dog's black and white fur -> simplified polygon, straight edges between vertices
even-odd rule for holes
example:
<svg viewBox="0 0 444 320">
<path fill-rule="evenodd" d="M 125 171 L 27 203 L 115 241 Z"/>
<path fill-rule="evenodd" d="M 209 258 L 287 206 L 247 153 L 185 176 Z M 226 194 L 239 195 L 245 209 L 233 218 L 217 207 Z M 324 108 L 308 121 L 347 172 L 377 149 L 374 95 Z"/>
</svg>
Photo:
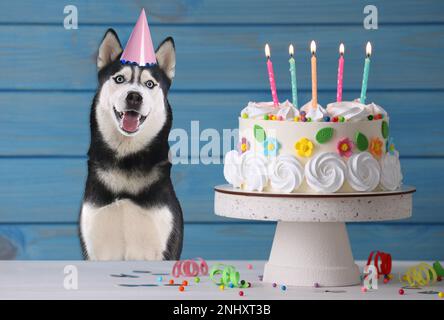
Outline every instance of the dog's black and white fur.
<svg viewBox="0 0 444 320">
<path fill-rule="evenodd" d="M 183 238 L 183 221 L 181 207 L 176 197 L 170 177 L 171 163 L 169 159 L 168 137 L 172 124 L 172 112 L 167 96 L 175 71 L 175 49 L 172 37 L 165 39 L 156 51 L 157 65 L 146 67 L 140 67 L 136 65 L 122 65 L 120 61 L 122 50 L 117 34 L 110 28 L 106 33 L 100 46 L 97 61 L 99 86 L 93 101 L 90 118 L 91 132 L 91 142 L 88 154 L 88 176 L 80 216 L 80 236 L 85 259 L 94 260 L 176 260 L 180 258 Z M 123 123 L 125 117 L 134 120 L 130 131 Z"/>
</svg>

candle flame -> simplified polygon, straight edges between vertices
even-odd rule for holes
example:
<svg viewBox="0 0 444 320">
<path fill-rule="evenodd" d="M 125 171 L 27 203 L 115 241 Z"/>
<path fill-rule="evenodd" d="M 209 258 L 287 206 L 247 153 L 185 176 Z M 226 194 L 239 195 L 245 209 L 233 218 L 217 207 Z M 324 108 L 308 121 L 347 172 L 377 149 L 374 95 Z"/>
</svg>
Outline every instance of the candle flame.
<svg viewBox="0 0 444 320">
<path fill-rule="evenodd" d="M 316 44 L 314 40 L 312 40 L 310 45 L 311 53 L 314 55 L 316 52 Z"/>
<path fill-rule="evenodd" d="M 290 44 L 289 48 L 289 52 L 290 56 L 293 56 L 294 54 L 294 48 L 292 44 Z"/>
<path fill-rule="evenodd" d="M 341 43 L 339 47 L 339 51 L 340 55 L 344 55 L 345 49 L 345 47 L 343 43 Z"/>
<path fill-rule="evenodd" d="M 265 46 L 265 54 L 267 58 L 270 58 L 271 54 L 270 53 L 270 48 L 268 44 L 268 42 Z"/>
<path fill-rule="evenodd" d="M 369 57 L 371 55 L 372 51 L 372 47 L 370 42 L 367 42 L 366 49 L 366 55 Z"/>
</svg>

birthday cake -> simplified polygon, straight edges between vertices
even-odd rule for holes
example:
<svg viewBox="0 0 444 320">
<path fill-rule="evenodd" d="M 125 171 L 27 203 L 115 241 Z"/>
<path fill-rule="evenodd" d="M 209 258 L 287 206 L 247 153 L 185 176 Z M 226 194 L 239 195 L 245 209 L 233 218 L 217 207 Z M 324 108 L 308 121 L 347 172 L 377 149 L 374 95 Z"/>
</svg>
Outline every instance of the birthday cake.
<svg viewBox="0 0 444 320">
<path fill-rule="evenodd" d="M 389 118 L 387 112 L 381 107 L 375 104 L 364 105 L 357 101 L 330 103 L 325 110 L 319 104 L 315 109 L 309 102 L 299 110 L 286 100 L 276 107 L 271 103 L 260 103 L 250 102 L 242 111 L 239 120 L 239 142 L 236 150 L 232 150 L 225 155 L 224 168 L 225 179 L 236 188 L 253 191 L 288 193 L 292 192 L 309 193 L 362 192 L 388 190 L 392 191 L 401 187 L 402 176 L 398 153 L 389 134 Z"/>
<path fill-rule="evenodd" d="M 224 177 L 233 187 L 250 191 L 286 193 L 339 193 L 385 191 L 393 191 L 400 188 L 403 178 L 398 154 L 390 135 L 388 114 L 382 107 L 373 103 L 365 105 L 368 74 L 370 62 L 371 44 L 367 43 L 363 83 L 360 99 L 353 101 L 342 101 L 343 54 L 345 48 L 341 43 L 338 73 L 338 84 L 337 101 L 329 104 L 324 108 L 317 103 L 316 46 L 313 40 L 311 44 L 312 84 L 312 100 L 299 109 L 287 100 L 282 103 L 278 101 L 268 43 L 265 48 L 268 72 L 273 102 L 250 102 L 241 112 L 239 120 L 239 141 L 236 150 L 229 151 L 224 157 Z M 293 101 L 297 101 L 296 80 L 292 45 L 289 46 Z"/>
</svg>

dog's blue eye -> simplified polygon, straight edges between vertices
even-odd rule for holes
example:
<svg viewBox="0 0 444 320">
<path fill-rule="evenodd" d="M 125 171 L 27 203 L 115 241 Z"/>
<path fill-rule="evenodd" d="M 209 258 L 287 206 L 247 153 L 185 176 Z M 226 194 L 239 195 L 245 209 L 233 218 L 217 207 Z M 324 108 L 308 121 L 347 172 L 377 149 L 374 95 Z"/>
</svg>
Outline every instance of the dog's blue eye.
<svg viewBox="0 0 444 320">
<path fill-rule="evenodd" d="M 151 80 L 149 80 L 145 83 L 147 87 L 151 89 L 157 85 Z"/>
<path fill-rule="evenodd" d="M 119 76 L 114 77 L 115 82 L 119 84 L 124 82 L 125 80 L 125 78 L 121 75 L 117 75 Z"/>
</svg>

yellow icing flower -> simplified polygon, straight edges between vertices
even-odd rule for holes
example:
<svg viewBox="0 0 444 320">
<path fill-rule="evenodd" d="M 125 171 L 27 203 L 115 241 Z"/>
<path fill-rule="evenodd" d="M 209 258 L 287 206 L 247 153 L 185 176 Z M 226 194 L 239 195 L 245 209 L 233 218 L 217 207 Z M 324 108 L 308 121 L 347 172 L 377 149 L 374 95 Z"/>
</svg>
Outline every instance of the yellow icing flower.
<svg viewBox="0 0 444 320">
<path fill-rule="evenodd" d="M 295 148 L 296 150 L 298 155 L 304 157 L 310 157 L 312 154 L 314 147 L 314 145 L 309 139 L 305 138 L 301 138 L 297 143 L 296 141 Z"/>
</svg>

